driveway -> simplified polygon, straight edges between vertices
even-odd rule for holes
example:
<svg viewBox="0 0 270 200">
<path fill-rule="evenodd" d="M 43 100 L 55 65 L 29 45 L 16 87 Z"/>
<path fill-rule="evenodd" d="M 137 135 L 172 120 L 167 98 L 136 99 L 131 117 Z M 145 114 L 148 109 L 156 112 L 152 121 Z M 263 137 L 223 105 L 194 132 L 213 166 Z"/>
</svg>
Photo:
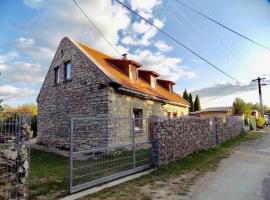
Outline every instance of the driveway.
<svg viewBox="0 0 270 200">
<path fill-rule="evenodd" d="M 223 160 L 219 168 L 214 172 L 209 172 L 198 180 L 191 188 L 191 190 L 187 197 L 187 200 L 270 200 L 270 128 L 267 129 L 268 134 L 264 137 L 256 141 L 244 143 L 237 147 L 230 158 Z"/>
</svg>

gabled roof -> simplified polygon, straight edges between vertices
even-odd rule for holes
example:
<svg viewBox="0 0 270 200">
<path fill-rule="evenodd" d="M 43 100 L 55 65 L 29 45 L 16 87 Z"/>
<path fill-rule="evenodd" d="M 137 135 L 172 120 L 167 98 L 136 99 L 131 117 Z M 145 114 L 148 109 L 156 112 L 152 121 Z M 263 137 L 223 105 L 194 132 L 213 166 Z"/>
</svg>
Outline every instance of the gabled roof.
<svg viewBox="0 0 270 200">
<path fill-rule="evenodd" d="M 127 62 L 126 60 L 115 59 L 105 54 L 91 48 L 82 43 L 74 41 L 70 39 L 86 56 L 100 68 L 100 70 L 104 72 L 112 81 L 117 83 L 121 85 L 121 87 L 129 90 L 147 95 L 153 97 L 168 101 L 168 103 L 173 103 L 187 108 L 190 104 L 179 95 L 174 92 L 170 92 L 165 89 L 158 84 L 156 88 L 152 88 L 150 84 L 138 77 L 137 81 L 132 80 L 125 74 L 110 62 L 112 60 Z M 138 66 L 142 66 L 140 64 L 134 61 L 127 61 L 132 62 Z"/>
<path fill-rule="evenodd" d="M 138 72 L 141 73 L 150 74 L 154 76 L 155 77 L 159 77 L 160 75 L 156 72 L 149 70 L 139 69 Z"/>
<path fill-rule="evenodd" d="M 218 112 L 226 112 L 224 113 L 230 112 L 234 109 L 233 108 L 232 106 L 226 106 L 224 107 L 209 107 L 204 109 L 200 111 L 193 112 L 194 114 L 199 113 L 203 113 Z"/>
</svg>

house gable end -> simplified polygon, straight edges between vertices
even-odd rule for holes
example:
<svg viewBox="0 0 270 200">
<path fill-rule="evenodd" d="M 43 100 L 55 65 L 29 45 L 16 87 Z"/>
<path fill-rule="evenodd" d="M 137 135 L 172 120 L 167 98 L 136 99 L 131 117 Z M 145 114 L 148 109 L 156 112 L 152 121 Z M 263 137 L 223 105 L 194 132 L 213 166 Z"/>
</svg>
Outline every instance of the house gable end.
<svg viewBox="0 0 270 200">
<path fill-rule="evenodd" d="M 82 65 L 87 62 L 91 62 L 91 69 L 88 70 L 92 70 L 96 71 L 99 73 L 104 75 L 104 80 L 102 84 L 106 83 L 111 82 L 111 79 L 102 71 L 96 65 L 82 49 L 71 39 L 67 37 L 66 37 L 61 40 L 50 66 L 48 70 L 40 90 L 38 95 L 37 98 L 37 102 L 39 102 L 40 98 L 44 92 L 46 90 L 55 86 L 56 84 L 54 80 L 55 79 L 54 74 L 54 69 L 59 66 L 60 71 L 60 81 L 59 85 L 65 82 L 64 77 L 64 64 L 67 62 L 71 61 L 72 66 L 78 67 L 78 65 L 74 65 L 75 60 L 78 60 L 73 57 L 78 54 L 85 59 L 83 59 L 84 61 L 80 64 Z M 72 71 L 78 71 L 73 68 Z"/>
</svg>

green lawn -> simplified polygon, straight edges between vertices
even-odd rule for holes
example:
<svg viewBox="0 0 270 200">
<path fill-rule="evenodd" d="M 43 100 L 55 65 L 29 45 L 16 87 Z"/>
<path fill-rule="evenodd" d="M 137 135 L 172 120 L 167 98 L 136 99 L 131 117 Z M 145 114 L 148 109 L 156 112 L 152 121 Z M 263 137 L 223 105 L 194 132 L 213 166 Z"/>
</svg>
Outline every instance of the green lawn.
<svg viewBox="0 0 270 200">
<path fill-rule="evenodd" d="M 31 149 L 30 174 L 30 199 L 37 199 L 38 196 L 44 196 L 44 199 L 55 199 L 58 197 L 63 196 L 67 194 L 68 176 L 67 177 L 68 171 L 68 158 L 67 158 L 54 154 Z"/>
<path fill-rule="evenodd" d="M 158 182 L 167 180 L 171 178 L 178 177 L 187 172 L 192 172 L 196 171 L 196 176 L 194 177 L 186 184 L 181 183 L 179 194 L 186 190 L 192 183 L 196 177 L 208 171 L 216 168 L 222 159 L 230 155 L 234 146 L 240 143 L 262 137 L 265 134 L 257 132 L 252 132 L 252 133 L 241 135 L 214 148 L 206 151 L 201 151 L 189 156 L 186 158 L 172 163 L 166 166 L 162 167 L 143 177 L 131 181 L 102 191 L 84 198 L 83 199 L 135 199 L 151 199 L 148 195 L 144 193 L 142 188 L 149 184 L 153 186 L 158 185 Z M 43 152 L 35 150 L 31 150 L 30 191 L 30 199 L 35 199 L 39 196 L 45 199 L 55 199 L 67 195 L 67 173 L 68 159 L 58 155 Z"/>
</svg>

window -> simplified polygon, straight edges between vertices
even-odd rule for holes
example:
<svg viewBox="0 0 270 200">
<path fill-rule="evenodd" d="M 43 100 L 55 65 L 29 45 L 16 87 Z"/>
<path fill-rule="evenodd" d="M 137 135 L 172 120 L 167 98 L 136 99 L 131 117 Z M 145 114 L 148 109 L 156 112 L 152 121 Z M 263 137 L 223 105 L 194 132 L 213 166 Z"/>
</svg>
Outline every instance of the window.
<svg viewBox="0 0 270 200">
<path fill-rule="evenodd" d="M 135 125 L 134 127 L 135 131 L 141 131 L 143 128 L 143 110 L 141 109 L 133 109 L 133 113 L 135 120 Z"/>
<path fill-rule="evenodd" d="M 173 118 L 177 118 L 177 113 L 173 113 Z"/>
<path fill-rule="evenodd" d="M 65 65 L 64 72 L 65 76 L 65 80 L 70 80 L 71 78 L 71 63 L 70 62 L 66 62 Z"/>
<path fill-rule="evenodd" d="M 55 81 L 56 84 L 60 82 L 60 78 L 59 67 L 57 67 L 54 69 Z"/>
</svg>

